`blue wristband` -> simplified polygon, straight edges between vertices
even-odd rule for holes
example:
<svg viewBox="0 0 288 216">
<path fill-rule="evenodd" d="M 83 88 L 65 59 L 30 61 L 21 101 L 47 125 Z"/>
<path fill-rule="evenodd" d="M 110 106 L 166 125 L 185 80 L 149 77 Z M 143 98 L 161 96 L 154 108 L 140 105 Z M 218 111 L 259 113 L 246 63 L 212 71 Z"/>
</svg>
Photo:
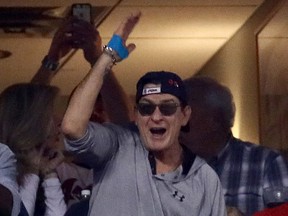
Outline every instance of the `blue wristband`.
<svg viewBox="0 0 288 216">
<path fill-rule="evenodd" d="M 121 59 L 124 59 L 128 57 L 129 53 L 127 48 L 123 45 L 123 41 L 121 37 L 118 35 L 114 34 L 110 41 L 109 42 L 107 46 L 113 49 Z"/>
</svg>

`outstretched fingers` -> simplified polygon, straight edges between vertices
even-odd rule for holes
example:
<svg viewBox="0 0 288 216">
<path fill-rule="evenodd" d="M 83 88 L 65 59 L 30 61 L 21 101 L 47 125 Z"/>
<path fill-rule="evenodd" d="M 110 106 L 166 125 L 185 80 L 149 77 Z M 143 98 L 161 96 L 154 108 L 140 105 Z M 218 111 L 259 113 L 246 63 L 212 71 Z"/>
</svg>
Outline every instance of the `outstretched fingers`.
<svg viewBox="0 0 288 216">
<path fill-rule="evenodd" d="M 122 37 L 123 40 L 126 41 L 129 35 L 132 31 L 138 22 L 140 18 L 141 14 L 141 12 L 136 12 L 138 13 L 132 14 L 129 16 L 124 20 L 123 21 L 118 28 L 115 33 L 116 34 Z"/>
<path fill-rule="evenodd" d="M 128 57 L 129 55 L 136 47 L 133 43 L 126 45 L 126 41 L 131 33 L 138 22 L 140 18 L 141 14 L 141 12 L 136 12 L 138 13 L 134 13 L 129 16 L 122 22 L 114 33 L 112 37 L 107 45 L 104 50 L 104 52 L 112 57 L 113 61 L 113 63 L 118 62 Z"/>
<path fill-rule="evenodd" d="M 128 37 L 133 30 L 136 25 L 138 22 L 141 16 L 141 11 L 134 13 L 127 17 L 120 25 L 114 33 L 115 34 L 119 35 L 123 40 L 124 44 L 128 38 Z M 135 44 L 134 47 L 135 49 Z M 133 45 L 131 48 L 132 49 Z M 128 47 L 129 49 L 129 46 Z"/>
</svg>

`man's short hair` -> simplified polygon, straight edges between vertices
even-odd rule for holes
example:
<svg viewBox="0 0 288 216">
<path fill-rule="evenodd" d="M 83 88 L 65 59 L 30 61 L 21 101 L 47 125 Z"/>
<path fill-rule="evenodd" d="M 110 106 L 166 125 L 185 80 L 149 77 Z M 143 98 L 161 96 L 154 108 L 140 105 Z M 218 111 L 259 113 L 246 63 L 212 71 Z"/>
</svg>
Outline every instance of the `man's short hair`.
<svg viewBox="0 0 288 216">
<path fill-rule="evenodd" d="M 184 81 L 185 86 L 187 91 L 188 103 L 193 109 L 193 105 L 201 106 L 204 109 L 212 113 L 215 118 L 227 129 L 233 128 L 235 113 L 235 105 L 233 100 L 233 96 L 230 89 L 211 78 L 207 77 L 196 76 L 188 79 Z"/>
</svg>

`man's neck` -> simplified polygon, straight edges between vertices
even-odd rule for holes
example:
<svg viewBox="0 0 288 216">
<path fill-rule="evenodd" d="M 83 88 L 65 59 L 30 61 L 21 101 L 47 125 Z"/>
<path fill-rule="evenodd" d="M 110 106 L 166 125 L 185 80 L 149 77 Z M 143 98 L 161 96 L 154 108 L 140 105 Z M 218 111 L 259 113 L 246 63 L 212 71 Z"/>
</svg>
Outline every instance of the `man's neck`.
<svg viewBox="0 0 288 216">
<path fill-rule="evenodd" d="M 183 150 L 181 146 L 180 145 L 175 148 L 171 150 L 163 152 L 159 152 L 153 153 L 154 157 L 155 157 L 156 167 L 156 172 L 157 174 L 166 173 L 173 171 L 179 167 L 182 164 L 183 160 Z"/>
</svg>

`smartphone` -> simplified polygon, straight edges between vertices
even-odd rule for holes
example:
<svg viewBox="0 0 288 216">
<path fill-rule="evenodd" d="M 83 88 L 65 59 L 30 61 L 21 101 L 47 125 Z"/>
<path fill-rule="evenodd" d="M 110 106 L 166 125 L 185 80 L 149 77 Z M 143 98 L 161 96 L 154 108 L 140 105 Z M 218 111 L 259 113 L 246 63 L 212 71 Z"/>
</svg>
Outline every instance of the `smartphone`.
<svg viewBox="0 0 288 216">
<path fill-rule="evenodd" d="M 92 23 L 91 8 L 92 8 L 91 4 L 83 3 L 84 4 L 78 3 L 80 4 L 73 4 L 72 7 L 72 16 L 74 16 L 81 20 L 88 21 L 86 22 Z"/>
</svg>

